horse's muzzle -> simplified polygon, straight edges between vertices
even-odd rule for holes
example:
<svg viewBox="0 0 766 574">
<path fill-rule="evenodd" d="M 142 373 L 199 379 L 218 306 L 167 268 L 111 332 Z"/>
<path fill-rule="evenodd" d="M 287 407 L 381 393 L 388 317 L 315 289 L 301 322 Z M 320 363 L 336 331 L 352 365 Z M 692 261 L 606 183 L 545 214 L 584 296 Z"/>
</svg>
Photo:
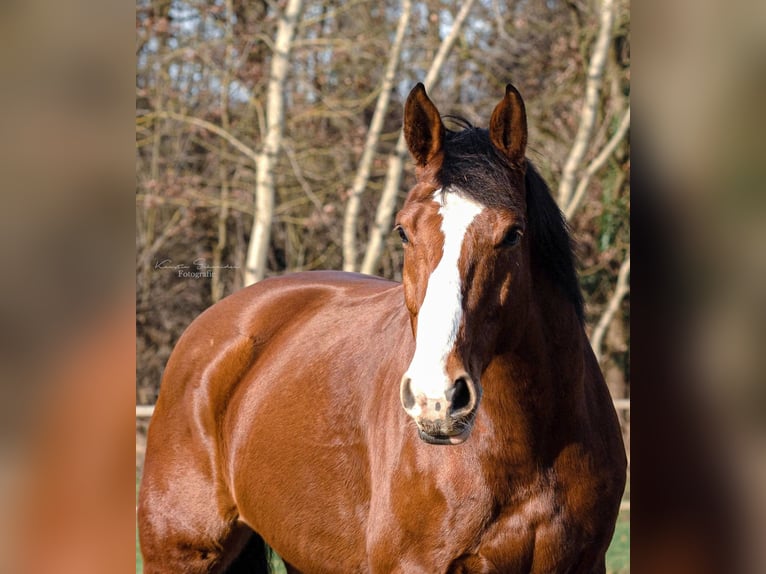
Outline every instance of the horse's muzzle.
<svg viewBox="0 0 766 574">
<path fill-rule="evenodd" d="M 449 432 L 443 432 L 440 427 L 435 428 L 423 421 L 418 424 L 418 434 L 421 440 L 429 444 L 440 445 L 455 445 L 460 444 L 466 441 L 470 435 L 473 427 L 473 415 L 471 417 L 455 422 Z"/>
<path fill-rule="evenodd" d="M 401 401 L 405 411 L 417 424 L 420 438 L 430 444 L 444 444 L 451 445 L 463 443 L 470 435 L 480 398 L 480 387 L 465 373 L 455 379 L 454 383 L 439 396 L 429 397 L 424 393 L 413 393 L 412 380 L 406 375 L 402 378 L 401 389 Z"/>
</svg>

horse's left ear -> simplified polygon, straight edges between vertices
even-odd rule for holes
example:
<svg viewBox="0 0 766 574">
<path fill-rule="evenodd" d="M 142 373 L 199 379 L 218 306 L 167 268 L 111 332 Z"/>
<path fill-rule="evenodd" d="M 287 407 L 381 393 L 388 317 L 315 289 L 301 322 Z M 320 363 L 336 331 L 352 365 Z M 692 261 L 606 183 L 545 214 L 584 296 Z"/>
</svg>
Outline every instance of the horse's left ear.
<svg viewBox="0 0 766 574">
<path fill-rule="evenodd" d="M 521 95 L 513 85 L 507 84 L 505 96 L 495 108 L 490 119 L 489 130 L 490 139 L 494 146 L 502 152 L 515 164 L 523 164 L 527 141 L 527 128 L 525 107 Z"/>
</svg>

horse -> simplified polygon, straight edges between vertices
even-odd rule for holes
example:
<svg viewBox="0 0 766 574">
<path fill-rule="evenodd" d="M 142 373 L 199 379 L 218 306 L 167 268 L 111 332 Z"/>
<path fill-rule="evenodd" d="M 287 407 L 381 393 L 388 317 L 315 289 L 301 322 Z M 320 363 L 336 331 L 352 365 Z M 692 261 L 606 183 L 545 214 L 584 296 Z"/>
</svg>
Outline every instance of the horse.
<svg viewBox="0 0 766 574">
<path fill-rule="evenodd" d="M 626 477 L 626 457 L 617 415 L 585 331 L 583 304 L 569 230 L 546 184 L 526 156 L 527 128 L 525 105 L 517 89 L 509 84 L 484 129 L 465 124 L 448 130 L 422 84 L 416 84 L 405 102 L 403 129 L 417 178 L 395 220 L 404 255 L 401 283 L 349 272 L 311 271 L 269 278 L 232 294 L 203 312 L 184 332 L 169 359 L 148 433 L 145 464 L 139 496 L 138 523 L 145 573 L 267 572 L 266 543 L 282 558 L 289 573 L 605 573 L 605 554 L 614 530 Z"/>
</svg>

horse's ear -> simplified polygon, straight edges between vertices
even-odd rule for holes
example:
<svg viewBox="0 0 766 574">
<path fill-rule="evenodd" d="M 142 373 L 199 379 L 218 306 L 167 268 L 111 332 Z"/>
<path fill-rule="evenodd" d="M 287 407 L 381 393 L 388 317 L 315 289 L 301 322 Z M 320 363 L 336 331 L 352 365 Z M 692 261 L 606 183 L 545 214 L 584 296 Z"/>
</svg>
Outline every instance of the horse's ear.
<svg viewBox="0 0 766 574">
<path fill-rule="evenodd" d="M 411 91 L 405 104 L 404 123 L 404 134 L 410 152 L 418 166 L 425 166 L 441 151 L 445 133 L 445 129 L 437 109 L 428 97 L 423 84 L 419 82 Z"/>
<path fill-rule="evenodd" d="M 490 119 L 489 130 L 490 139 L 494 146 L 502 152 L 515 164 L 522 164 L 525 157 L 527 138 L 527 128 L 525 107 L 521 95 L 513 85 L 507 84 L 505 96 L 495 108 Z"/>
</svg>

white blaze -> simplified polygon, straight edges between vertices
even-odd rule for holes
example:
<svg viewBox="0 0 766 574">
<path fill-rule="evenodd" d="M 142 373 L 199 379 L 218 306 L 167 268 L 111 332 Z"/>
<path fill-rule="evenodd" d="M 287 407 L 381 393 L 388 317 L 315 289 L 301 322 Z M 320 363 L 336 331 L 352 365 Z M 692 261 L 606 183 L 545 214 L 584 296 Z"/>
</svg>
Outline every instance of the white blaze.
<svg viewBox="0 0 766 574">
<path fill-rule="evenodd" d="M 418 314 L 415 354 L 405 376 L 410 377 L 412 394 L 416 397 L 421 394 L 434 399 L 443 397 L 446 388 L 451 385 L 446 369 L 446 360 L 455 343 L 462 318 L 462 300 L 460 272 L 458 266 L 463 242 L 467 229 L 475 218 L 483 209 L 482 205 L 453 191 L 446 198 L 440 188 L 434 193 L 433 200 L 440 206 L 439 213 L 442 218 L 441 230 L 444 236 L 443 255 L 428 280 L 425 297 Z M 417 401 L 414 409 L 419 411 Z"/>
</svg>

